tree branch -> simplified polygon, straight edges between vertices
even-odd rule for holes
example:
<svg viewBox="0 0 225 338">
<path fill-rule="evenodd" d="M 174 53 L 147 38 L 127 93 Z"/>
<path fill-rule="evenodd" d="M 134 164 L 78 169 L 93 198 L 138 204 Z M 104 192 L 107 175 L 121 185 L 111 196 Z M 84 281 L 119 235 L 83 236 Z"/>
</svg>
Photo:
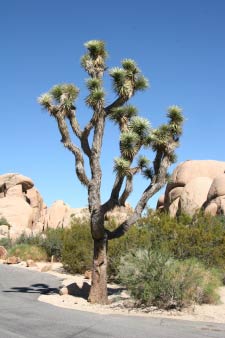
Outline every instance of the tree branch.
<svg viewBox="0 0 225 338">
<path fill-rule="evenodd" d="M 167 170 L 170 164 L 170 160 L 169 160 L 168 156 L 164 156 L 164 157 L 161 162 L 161 164 L 159 168 L 157 174 L 156 172 L 153 178 L 153 179 L 149 185 L 143 193 L 135 208 L 133 215 L 132 215 L 124 222 L 120 225 L 113 231 L 111 232 L 107 230 L 108 238 L 109 240 L 120 237 L 126 233 L 133 224 L 140 218 L 142 213 L 146 206 L 149 199 L 163 187 L 166 182 L 166 180 Z"/>
<path fill-rule="evenodd" d="M 61 141 L 67 149 L 71 151 L 74 155 L 75 157 L 76 173 L 81 183 L 85 185 L 86 186 L 88 186 L 89 182 L 89 180 L 86 175 L 84 167 L 84 162 L 82 154 L 79 148 L 73 144 L 70 138 L 70 137 L 67 125 L 65 119 L 65 113 L 59 110 L 57 112 L 55 111 L 53 116 L 56 118 L 58 125 L 59 130 L 62 137 Z"/>
<path fill-rule="evenodd" d="M 105 108 L 106 116 L 107 116 L 111 113 L 112 109 L 122 106 L 130 99 L 128 98 L 118 97 L 114 102 L 106 107 Z"/>
<path fill-rule="evenodd" d="M 69 113 L 67 113 L 67 118 L 68 118 L 72 129 L 75 135 L 80 139 L 81 137 L 81 130 L 77 120 L 76 116 L 75 112 L 76 113 L 75 109 L 71 109 Z"/>
</svg>

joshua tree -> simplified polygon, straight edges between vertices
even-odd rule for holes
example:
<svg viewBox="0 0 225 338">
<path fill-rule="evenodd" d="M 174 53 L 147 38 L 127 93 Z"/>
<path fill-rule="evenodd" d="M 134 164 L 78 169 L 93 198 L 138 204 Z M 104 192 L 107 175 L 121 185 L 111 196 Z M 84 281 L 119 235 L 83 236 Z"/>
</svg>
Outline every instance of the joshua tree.
<svg viewBox="0 0 225 338">
<path fill-rule="evenodd" d="M 73 84 L 60 84 L 55 86 L 47 93 L 40 96 L 38 100 L 42 107 L 46 109 L 52 117 L 56 120 L 63 145 L 74 155 L 76 174 L 82 184 L 87 188 L 88 196 L 88 204 L 91 216 L 91 232 L 94 243 L 93 270 L 92 275 L 92 284 L 88 300 L 93 303 L 107 303 L 107 242 L 123 235 L 140 217 L 149 199 L 163 187 L 167 179 L 167 169 L 175 160 L 175 149 L 177 148 L 182 129 L 183 118 L 181 109 L 177 106 L 171 106 L 167 112 L 168 122 L 155 129 L 151 128 L 149 121 L 143 117 L 139 117 L 136 108 L 128 103 L 130 98 L 134 96 L 137 92 L 145 90 L 148 86 L 148 81 L 142 74 L 135 61 L 128 59 L 122 60 L 122 68 L 117 67 L 110 69 L 108 73 L 112 80 L 113 89 L 117 98 L 109 105 L 105 105 L 105 93 L 103 87 L 103 74 L 107 71 L 106 63 L 107 53 L 103 41 L 93 40 L 85 43 L 87 52 L 81 59 L 81 65 L 90 77 L 85 81 L 89 92 L 86 98 L 86 105 L 94 112 L 83 130 L 78 124 L 75 102 L 80 90 Z M 106 202 L 102 203 L 100 193 L 102 172 L 100 161 L 103 137 L 105 129 L 106 119 L 110 119 L 118 125 L 120 132 L 119 144 L 120 148 L 119 158 L 114 159 L 115 180 L 112 184 L 111 194 Z M 132 190 L 134 176 L 140 173 L 148 180 L 147 186 L 136 205 L 133 214 L 113 231 L 108 231 L 104 225 L 104 215 L 116 206 L 124 205 Z M 138 154 L 143 147 L 150 150 L 154 155 L 151 166 L 147 157 Z M 87 174 L 84 160 L 86 156 L 90 167 L 90 178 Z M 73 143 L 71 135 L 77 139 L 77 143 Z"/>
</svg>

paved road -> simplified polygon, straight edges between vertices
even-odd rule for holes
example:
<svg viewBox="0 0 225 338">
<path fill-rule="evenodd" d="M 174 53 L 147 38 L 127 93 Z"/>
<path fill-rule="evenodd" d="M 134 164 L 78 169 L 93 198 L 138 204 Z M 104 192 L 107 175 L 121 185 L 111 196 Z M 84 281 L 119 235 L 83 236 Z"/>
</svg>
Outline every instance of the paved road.
<svg viewBox="0 0 225 338">
<path fill-rule="evenodd" d="M 102 315 L 59 308 L 45 303 L 39 302 L 37 299 L 41 293 L 53 293 L 60 283 L 59 279 L 47 274 L 30 271 L 10 266 L 0 265 L 0 338 L 108 338 L 200 338 L 204 337 L 221 338 L 225 338 L 225 325 L 164 319 L 136 317 L 132 316 Z"/>
</svg>

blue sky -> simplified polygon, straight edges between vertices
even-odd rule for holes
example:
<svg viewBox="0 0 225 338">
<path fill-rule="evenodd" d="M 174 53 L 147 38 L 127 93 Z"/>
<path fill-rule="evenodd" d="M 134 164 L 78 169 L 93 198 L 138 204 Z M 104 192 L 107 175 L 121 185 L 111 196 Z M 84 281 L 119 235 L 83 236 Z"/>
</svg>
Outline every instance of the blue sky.
<svg viewBox="0 0 225 338">
<path fill-rule="evenodd" d="M 73 82 L 82 90 L 77 104 L 78 110 L 78 118 L 82 125 L 91 114 L 82 102 L 85 95 L 84 80 L 87 76 L 80 66 L 80 58 L 85 51 L 82 43 L 94 39 L 105 40 L 109 54 L 108 67 L 118 66 L 122 58 L 134 58 L 151 84 L 151 88 L 143 93 L 138 94 L 133 100 L 142 116 L 148 117 L 154 128 L 164 122 L 167 107 L 173 104 L 182 105 L 186 119 L 181 145 L 178 151 L 178 163 L 188 159 L 212 159 L 225 161 L 225 139 L 224 135 L 225 113 L 225 0 L 166 0 L 112 1 L 32 0 L 2 0 L 0 6 L 0 29 L 1 33 L 0 74 L 1 154 L 0 173 L 18 172 L 31 177 L 48 205 L 59 198 L 74 207 L 81 207 L 87 205 L 87 196 L 85 188 L 81 186 L 74 174 L 74 161 L 72 155 L 63 148 L 55 122 L 47 113 L 41 110 L 36 100 L 39 95 L 58 83 Z M 112 158 L 118 155 L 118 131 L 110 121 L 106 129 L 102 158 L 103 174 L 102 201 L 106 199 L 110 193 L 112 178 Z M 129 201 L 133 206 L 148 182 L 139 178 L 136 182 L 134 192 Z M 106 78 L 108 102 L 114 97 Z M 149 202 L 149 207 L 155 207 L 156 197 Z"/>
</svg>

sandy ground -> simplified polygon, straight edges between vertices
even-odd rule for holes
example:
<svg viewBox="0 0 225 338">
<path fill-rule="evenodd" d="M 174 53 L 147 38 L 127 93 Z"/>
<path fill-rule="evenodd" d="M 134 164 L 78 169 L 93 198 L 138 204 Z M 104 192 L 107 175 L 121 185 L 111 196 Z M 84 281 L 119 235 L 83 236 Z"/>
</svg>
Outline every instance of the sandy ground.
<svg viewBox="0 0 225 338">
<path fill-rule="evenodd" d="M 49 273 L 58 277 L 59 277 L 62 282 L 62 286 L 66 286 L 68 289 L 70 294 L 64 295 L 55 294 L 43 295 L 39 296 L 39 300 L 56 306 L 83 311 L 93 312 L 106 315 L 110 314 L 142 316 L 147 317 L 156 317 L 186 320 L 211 322 L 220 323 L 225 323 L 225 286 L 218 289 L 219 295 L 220 293 L 221 303 L 217 305 L 195 305 L 181 311 L 173 310 L 167 311 L 154 308 L 130 308 L 131 300 L 125 289 L 115 284 L 108 284 L 109 296 L 110 305 L 94 305 L 87 302 L 87 298 L 90 287 L 90 280 L 86 279 L 81 275 L 71 275 L 64 272 L 60 263 L 51 263 L 51 270 L 43 273 Z M 16 265 L 24 268 L 39 271 L 47 264 L 45 263 L 37 263 L 37 267 L 26 268 L 26 264 L 23 262 Z"/>
</svg>

